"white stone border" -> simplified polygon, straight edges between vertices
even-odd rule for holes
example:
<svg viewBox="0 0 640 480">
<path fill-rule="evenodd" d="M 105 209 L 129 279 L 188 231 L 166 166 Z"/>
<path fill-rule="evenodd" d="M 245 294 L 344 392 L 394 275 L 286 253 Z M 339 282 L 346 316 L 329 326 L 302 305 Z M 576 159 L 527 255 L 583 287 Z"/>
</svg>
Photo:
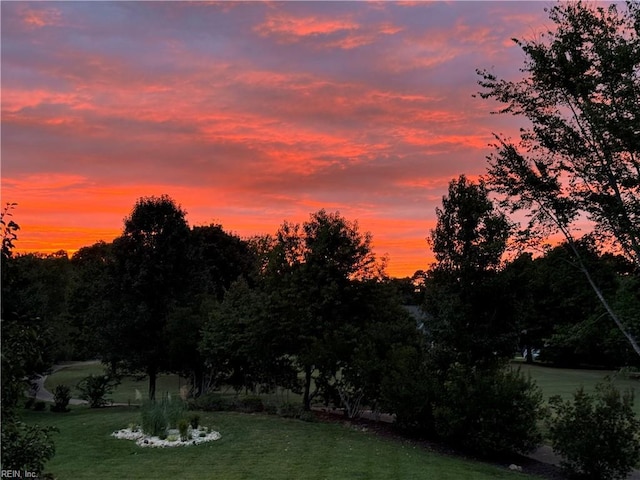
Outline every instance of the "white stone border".
<svg viewBox="0 0 640 480">
<path fill-rule="evenodd" d="M 212 431 L 208 432 L 200 427 L 196 429 L 189 427 L 188 434 L 190 439 L 186 441 L 180 440 L 180 435 L 178 429 L 171 429 L 167 431 L 167 436 L 175 436 L 178 440 L 170 441 L 166 439 L 163 440 L 156 436 L 149 436 L 143 433 L 139 426 L 133 429 L 129 428 L 119 430 L 112 433 L 111 436 L 120 439 L 135 440 L 137 445 L 141 447 L 157 447 L 161 448 L 170 447 L 188 446 L 217 440 L 221 438 L 221 434 L 216 431 Z M 199 436 L 204 432 L 205 436 Z"/>
</svg>

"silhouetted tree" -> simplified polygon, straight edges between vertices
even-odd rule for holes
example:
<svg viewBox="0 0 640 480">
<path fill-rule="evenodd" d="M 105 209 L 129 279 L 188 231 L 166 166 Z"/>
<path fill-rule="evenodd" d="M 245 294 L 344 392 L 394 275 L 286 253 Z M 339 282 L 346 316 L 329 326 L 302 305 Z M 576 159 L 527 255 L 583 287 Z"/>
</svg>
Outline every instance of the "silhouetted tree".
<svg viewBox="0 0 640 480">
<path fill-rule="evenodd" d="M 18 224 L 8 218 L 16 204 L 8 204 L 0 215 L 3 243 L 0 255 L 2 274 L 2 307 L 0 325 L 2 331 L 1 340 L 1 363 L 2 377 L 0 411 L 0 444 L 3 469 L 32 471 L 40 475 L 47 460 L 53 457 L 56 449 L 52 437 L 53 427 L 43 427 L 36 425 L 28 425 L 20 421 L 16 410 L 27 389 L 36 375 L 44 373 L 51 365 L 51 359 L 48 355 L 49 338 L 48 331 L 39 325 L 38 319 L 27 316 L 18 310 L 23 307 L 20 301 L 16 301 L 17 285 L 13 277 L 16 272 L 12 252 L 19 228 Z"/>
<path fill-rule="evenodd" d="M 576 247 L 576 224 L 586 217 L 594 223 L 594 232 L 605 245 L 627 256 L 636 266 L 636 276 L 640 270 L 640 4 L 631 0 L 622 13 L 615 3 L 606 8 L 577 2 L 560 3 L 548 10 L 554 28 L 532 41 L 515 40 L 525 53 L 524 78 L 518 81 L 506 81 L 487 71 L 479 71 L 482 98 L 492 98 L 504 105 L 498 112 L 525 117 L 532 126 L 523 129 L 518 143 L 497 134 L 496 152 L 489 157 L 489 185 L 507 198 L 505 202 L 514 211 L 527 211 L 530 220 L 526 232 L 526 238 L 546 237 L 550 232 L 559 232 L 565 237 L 581 270 L 610 316 L 639 356 L 640 345 L 625 319 L 620 317 L 591 274 Z"/>
<path fill-rule="evenodd" d="M 149 376 L 149 398 L 154 401 L 157 374 L 169 367 L 169 340 L 167 336 L 167 326 L 171 311 L 183 302 L 189 279 L 189 228 L 185 219 L 185 213 L 167 194 L 159 197 L 143 197 L 137 201 L 130 216 L 125 219 L 123 234 L 113 241 L 114 274 L 120 288 L 115 293 L 121 306 L 120 315 L 111 319 L 113 332 L 117 332 L 117 351 L 109 353 L 129 370 L 143 370 Z"/>
<path fill-rule="evenodd" d="M 428 329 L 436 351 L 440 352 L 444 364 L 459 362 L 468 365 L 498 363 L 514 354 L 517 343 L 516 323 L 513 317 L 512 306 L 507 300 L 507 288 L 497 274 L 510 232 L 510 226 L 504 215 L 496 211 L 483 182 L 472 183 L 463 175 L 450 182 L 448 195 L 443 197 L 442 208 L 436 208 L 437 224 L 430 234 L 431 245 L 436 261 L 427 274 L 425 308 L 430 317 Z"/>
<path fill-rule="evenodd" d="M 270 293 L 272 317 L 278 321 L 277 331 L 281 332 L 288 343 L 289 352 L 304 377 L 303 390 L 303 405 L 308 410 L 314 397 L 320 390 L 310 391 L 315 373 L 316 387 L 337 372 L 339 361 L 357 339 L 345 334 L 345 329 L 350 324 L 349 309 L 353 302 L 350 290 L 353 280 L 372 278 L 380 275 L 380 269 L 371 250 L 371 238 L 369 234 L 361 234 L 356 223 L 348 221 L 338 214 L 320 210 L 301 226 L 285 222 L 277 232 L 264 273 L 265 288 Z"/>
</svg>

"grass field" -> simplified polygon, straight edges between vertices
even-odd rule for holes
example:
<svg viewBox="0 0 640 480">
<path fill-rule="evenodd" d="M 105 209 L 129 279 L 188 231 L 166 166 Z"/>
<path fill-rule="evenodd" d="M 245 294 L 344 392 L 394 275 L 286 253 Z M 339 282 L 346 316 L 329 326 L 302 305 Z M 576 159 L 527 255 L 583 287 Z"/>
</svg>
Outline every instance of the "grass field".
<svg viewBox="0 0 640 480">
<path fill-rule="evenodd" d="M 586 392 L 593 392 L 596 384 L 605 379 L 606 376 L 613 376 L 615 384 L 620 390 L 633 389 L 636 395 L 634 407 L 637 416 L 640 417 L 640 381 L 633 379 L 624 378 L 621 376 L 615 376 L 616 372 L 600 370 L 569 369 L 553 368 L 536 364 L 530 365 L 522 363 L 513 364 L 519 366 L 525 375 L 529 374 L 534 381 L 540 386 L 546 399 L 555 395 L 559 395 L 566 399 L 570 399 L 575 391 L 581 386 L 584 386 Z"/>
<path fill-rule="evenodd" d="M 80 405 L 67 414 L 25 411 L 25 421 L 56 426 L 60 432 L 55 435 L 56 455 L 47 465 L 47 470 L 60 480 L 70 479 L 200 479 L 204 478 L 229 479 L 389 479 L 505 479 L 528 478 L 492 466 L 437 454 L 413 446 L 409 443 L 381 438 L 336 424 L 308 423 L 274 416 L 241 414 L 229 412 L 201 413 L 201 423 L 222 432 L 222 440 L 202 445 L 170 449 L 143 449 L 131 442 L 110 437 L 111 432 L 139 422 L 139 410 L 135 407 L 118 407 L 94 410 Z M 546 397 L 558 394 L 568 399 L 581 384 L 589 390 L 612 371 L 554 369 L 537 365 L 519 364 L 520 368 L 540 385 Z M 80 379 L 91 373 L 98 374 L 104 371 L 100 364 L 86 364 L 66 367 L 49 376 L 45 385 L 49 390 L 59 383 L 74 387 Z M 147 381 L 126 377 L 113 396 L 114 402 L 135 403 L 136 390 L 146 397 Z M 169 375 L 158 378 L 158 393 L 178 393 L 185 380 Z M 617 377 L 616 382 L 620 388 L 634 387 L 639 391 L 640 382 Z M 636 402 L 636 410 L 640 416 L 640 402 Z"/>
<path fill-rule="evenodd" d="M 223 435 L 220 440 L 196 446 L 160 449 L 138 447 L 134 442 L 110 438 L 110 433 L 138 420 L 139 414 L 135 407 L 117 407 L 102 409 L 90 409 L 82 405 L 65 414 L 29 411 L 24 414 L 28 422 L 56 426 L 60 432 L 55 435 L 56 455 L 45 468 L 59 480 L 112 479 L 246 479 L 419 479 L 504 479 L 531 478 L 488 465 L 436 454 L 403 442 L 378 437 L 337 424 L 309 423 L 274 416 L 241 414 L 226 412 L 212 414 L 201 413 L 201 424 L 213 427 Z"/>
<path fill-rule="evenodd" d="M 73 398 L 79 398 L 79 393 L 75 387 L 81 379 L 89 375 L 104 374 L 105 370 L 104 366 L 98 362 L 84 363 L 66 366 L 48 376 L 45 382 L 45 388 L 52 392 L 56 385 L 62 384 L 71 387 Z M 136 404 L 147 398 L 148 386 L 148 380 L 146 377 L 139 380 L 133 377 L 128 376 L 123 378 L 121 383 L 117 388 L 112 395 L 107 397 L 115 403 L 121 403 Z M 172 395 L 179 395 L 180 387 L 186 384 L 186 380 L 178 377 L 177 375 L 158 375 L 156 389 L 158 394 L 169 393 Z"/>
<path fill-rule="evenodd" d="M 556 395 L 569 399 L 577 388 L 584 386 L 587 391 L 593 391 L 595 385 L 606 377 L 614 375 L 616 385 L 621 389 L 632 388 L 638 396 L 634 405 L 636 413 L 640 418 L 640 381 L 616 376 L 614 371 L 552 368 L 536 364 L 531 365 L 520 362 L 514 362 L 513 366 L 520 368 L 525 375 L 529 374 L 541 388 L 546 398 Z M 73 394 L 76 398 L 78 393 L 75 387 L 82 378 L 90 374 L 104 374 L 104 368 L 101 364 L 94 362 L 67 366 L 49 376 L 45 383 L 45 387 L 51 392 L 57 384 L 69 385 L 72 389 Z M 110 397 L 114 402 L 135 404 L 140 402 L 136 397 L 147 398 L 148 381 L 146 378 L 139 380 L 132 377 L 125 377 L 114 393 Z M 157 394 L 169 393 L 173 395 L 178 395 L 181 387 L 187 382 L 175 375 L 159 375 L 157 383 Z M 294 401 L 299 397 L 292 394 L 286 401 Z"/>
</svg>

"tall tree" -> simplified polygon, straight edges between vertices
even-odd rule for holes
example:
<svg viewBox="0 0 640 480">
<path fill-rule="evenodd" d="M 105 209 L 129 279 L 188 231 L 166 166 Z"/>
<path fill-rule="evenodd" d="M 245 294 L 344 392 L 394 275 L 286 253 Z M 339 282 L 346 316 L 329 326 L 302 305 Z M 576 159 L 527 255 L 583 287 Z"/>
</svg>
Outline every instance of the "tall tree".
<svg viewBox="0 0 640 480">
<path fill-rule="evenodd" d="M 313 378 L 319 379 L 317 386 L 337 372 L 339 362 L 357 339 L 345 334 L 345 329 L 351 318 L 348 314 L 349 308 L 353 303 L 350 288 L 353 280 L 373 278 L 380 274 L 380 268 L 371 249 L 371 235 L 360 233 L 357 223 L 348 221 L 337 213 L 327 213 L 324 209 L 314 213 L 302 227 L 285 222 L 277 233 L 268 263 L 265 268 L 265 279 L 272 301 L 273 317 L 278 318 L 279 330 L 288 339 L 290 351 L 304 377 L 303 392 L 303 405 L 308 410 L 314 396 L 319 391 L 311 392 Z"/>
<path fill-rule="evenodd" d="M 119 309 L 113 300 L 118 283 L 111 274 L 112 262 L 112 244 L 101 241 L 92 245 L 80 248 L 71 258 L 72 276 L 69 300 L 69 314 L 76 331 L 76 346 L 75 351 L 79 358 L 95 358 L 115 348 L 119 341 L 118 335 L 104 330 L 112 326 L 109 317 L 118 316 Z M 107 346 L 112 343 L 116 344 L 111 347 Z"/>
<path fill-rule="evenodd" d="M 536 349 L 544 361 L 549 361 L 559 366 L 597 365 L 611 368 L 634 364 L 639 360 L 620 331 L 608 318 L 605 310 L 595 296 L 584 276 L 574 265 L 575 260 L 570 247 L 564 243 L 546 252 L 544 256 L 533 259 L 531 254 L 525 254 L 506 266 L 502 272 L 518 307 L 517 311 L 521 334 L 522 349 Z M 631 277 L 626 273 L 631 265 L 621 257 L 599 253 L 592 238 L 584 237 L 575 244 L 582 258 L 605 295 L 611 298 L 621 298 L 623 281 Z M 627 306 L 633 310 L 633 298 L 627 298 Z"/>
<path fill-rule="evenodd" d="M 500 284 L 500 278 L 497 273 L 510 234 L 510 224 L 502 213 L 496 211 L 483 182 L 474 183 L 462 175 L 449 183 L 448 196 L 443 197 L 442 208 L 436 208 L 437 224 L 430 234 L 430 241 L 436 261 L 427 274 L 426 293 L 426 311 L 431 317 L 428 328 L 442 363 L 460 362 L 466 365 L 490 364 L 512 355 L 515 348 L 515 326 L 504 286 Z"/>
<path fill-rule="evenodd" d="M 168 350 L 167 325 L 171 310 L 179 305 L 188 285 L 189 269 L 188 241 L 190 232 L 185 217 L 185 213 L 167 194 L 159 197 L 143 197 L 137 201 L 130 216 L 125 219 L 123 234 L 113 241 L 114 273 L 119 281 L 118 297 L 122 307 L 120 316 L 113 319 L 118 340 L 118 350 L 113 358 L 119 360 L 129 369 L 145 371 L 149 378 L 149 398 L 154 401 L 157 375 L 168 367 Z"/>
<path fill-rule="evenodd" d="M 40 475 L 47 460 L 54 456 L 55 448 L 52 437 L 54 427 L 43 427 L 36 425 L 28 425 L 20 421 L 17 408 L 29 385 L 36 375 L 44 373 L 51 365 L 51 358 L 47 355 L 49 348 L 49 332 L 39 324 L 38 319 L 25 315 L 21 312 L 22 302 L 14 300 L 19 288 L 13 278 L 16 271 L 12 255 L 19 225 L 8 218 L 16 204 L 7 204 L 0 214 L 1 233 L 3 242 L 0 257 L 2 276 L 1 290 L 2 297 L 0 321 L 1 334 L 1 364 L 2 376 L 0 410 L 0 449 L 3 469 L 32 471 Z"/>
<path fill-rule="evenodd" d="M 68 313 L 68 305 L 72 273 L 71 265 L 66 252 L 61 251 L 51 254 L 44 254 L 32 253 L 15 255 L 12 259 L 12 273 L 13 291 L 11 300 L 17 306 L 17 310 L 32 318 L 38 318 L 42 328 L 51 331 L 51 338 L 50 353 L 55 361 L 76 359 L 76 332 Z"/>
<path fill-rule="evenodd" d="M 189 286 L 189 301 L 186 306 L 171 313 L 167 328 L 170 340 L 170 352 L 171 370 L 192 378 L 193 393 L 196 397 L 206 390 L 205 363 L 199 353 L 198 346 L 201 339 L 201 330 L 210 317 L 211 306 L 222 300 L 225 293 L 237 279 L 248 277 L 255 269 L 256 259 L 248 244 L 236 236 L 225 232 L 221 225 L 196 226 L 191 229 L 189 240 L 190 263 Z"/>
<path fill-rule="evenodd" d="M 624 319 L 617 314 L 593 278 L 575 245 L 576 224 L 586 217 L 594 224 L 594 231 L 607 246 L 624 254 L 636 265 L 636 275 L 640 275 L 640 4 L 630 0 L 622 12 L 615 3 L 606 8 L 577 2 L 563 2 L 551 8 L 548 14 L 555 27 L 535 40 L 514 40 L 528 58 L 522 70 L 525 75 L 520 81 L 502 80 L 489 71 L 479 71 L 482 98 L 492 98 L 504 105 L 497 113 L 526 117 L 532 127 L 522 129 L 519 142 L 496 135 L 495 153 L 489 157 L 489 185 L 502 194 L 514 212 L 520 210 L 528 212 L 530 221 L 526 232 L 544 236 L 552 232 L 561 232 L 571 247 L 581 269 L 608 313 L 640 356 L 640 346 Z"/>
</svg>

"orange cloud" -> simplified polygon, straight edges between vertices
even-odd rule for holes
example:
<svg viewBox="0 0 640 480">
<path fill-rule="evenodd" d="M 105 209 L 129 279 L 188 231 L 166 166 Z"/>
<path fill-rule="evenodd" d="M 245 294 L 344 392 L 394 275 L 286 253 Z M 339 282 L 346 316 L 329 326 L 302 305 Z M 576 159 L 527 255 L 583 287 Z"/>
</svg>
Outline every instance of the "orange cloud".
<svg viewBox="0 0 640 480">
<path fill-rule="evenodd" d="M 376 251 L 390 254 L 390 272 L 410 276 L 429 256 L 424 239 L 449 180 L 461 173 L 471 176 L 483 171 L 492 130 L 518 133 L 513 120 L 487 116 L 491 106 L 469 96 L 477 90 L 474 67 L 517 68 L 514 54 L 502 42 L 536 23 L 535 17 L 514 17 L 513 25 L 501 20 L 516 9 L 509 1 L 491 6 L 442 2 L 406 4 L 391 2 L 225 2 L 219 3 L 155 2 L 97 2 L 89 8 L 80 2 L 34 3 L 3 2 L 2 111 L 2 198 L 19 203 L 14 219 L 22 226 L 17 249 L 49 251 L 62 248 L 71 251 L 101 239 L 108 241 L 120 232 L 123 219 L 140 196 L 168 193 L 186 208 L 191 225 L 214 221 L 243 236 L 274 232 L 282 220 L 303 221 L 318 208 L 337 210 L 373 233 Z"/>
<path fill-rule="evenodd" d="M 337 32 L 358 30 L 359 26 L 357 23 L 343 19 L 310 17 L 302 17 L 280 13 L 268 15 L 262 24 L 258 25 L 255 29 L 261 36 L 276 36 L 280 41 L 287 42 L 295 42 L 305 37 L 310 37 L 321 35 L 328 35 Z"/>
<path fill-rule="evenodd" d="M 60 10 L 52 7 L 40 8 L 31 8 L 25 5 L 20 10 L 19 15 L 24 24 L 32 28 L 41 28 L 47 26 L 60 24 L 61 16 Z"/>
</svg>

